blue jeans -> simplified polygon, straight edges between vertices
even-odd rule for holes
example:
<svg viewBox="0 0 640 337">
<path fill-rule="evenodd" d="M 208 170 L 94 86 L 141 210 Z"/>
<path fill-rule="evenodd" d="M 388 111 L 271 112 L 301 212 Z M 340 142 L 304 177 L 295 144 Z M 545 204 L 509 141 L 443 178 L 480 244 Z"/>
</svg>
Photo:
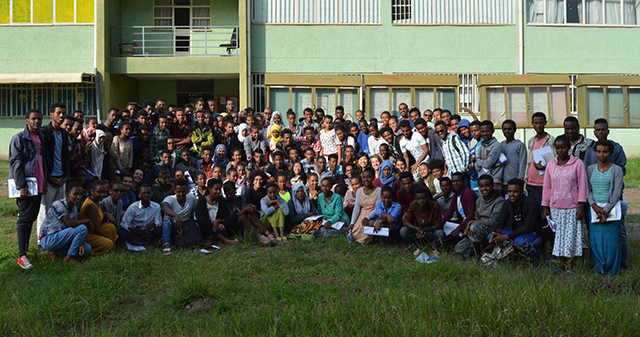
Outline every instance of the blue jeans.
<svg viewBox="0 0 640 337">
<path fill-rule="evenodd" d="M 524 253 L 528 256 L 534 256 L 538 254 L 536 246 L 540 245 L 542 241 L 539 236 L 532 232 L 533 233 L 525 234 L 521 235 L 513 239 L 514 244 L 516 248 Z M 513 232 L 512 230 L 503 230 L 502 233 L 503 235 L 507 235 Z M 487 240 L 490 240 L 491 234 L 487 235 Z"/>
<path fill-rule="evenodd" d="M 57 251 L 59 256 L 64 256 L 68 255 L 77 256 L 80 247 L 84 243 L 85 251 L 85 255 L 89 254 L 91 250 L 91 246 L 87 243 L 83 242 L 87 233 L 87 229 L 85 225 L 80 225 L 76 227 L 70 227 L 56 233 L 45 236 L 40 241 L 42 248 L 49 251 Z"/>
<path fill-rule="evenodd" d="M 171 242 L 171 236 L 173 228 L 175 224 L 176 223 L 175 218 L 166 215 L 163 217 L 162 230 L 162 237 L 163 245 L 167 244 L 168 246 Z"/>
</svg>

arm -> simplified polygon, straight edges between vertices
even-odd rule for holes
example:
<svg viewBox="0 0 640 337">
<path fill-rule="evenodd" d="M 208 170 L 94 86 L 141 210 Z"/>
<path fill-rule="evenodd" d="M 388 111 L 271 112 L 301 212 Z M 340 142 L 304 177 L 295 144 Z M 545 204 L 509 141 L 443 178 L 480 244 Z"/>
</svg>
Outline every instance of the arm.
<svg viewBox="0 0 640 337">
<path fill-rule="evenodd" d="M 394 219 L 396 223 L 400 223 L 401 222 L 402 214 L 402 207 L 400 204 L 396 203 L 394 204 L 393 204 L 389 212 L 389 213 Z"/>
<path fill-rule="evenodd" d="M 544 207 L 549 207 L 551 194 L 552 182 L 551 175 L 555 173 L 554 172 L 555 165 L 553 161 L 551 161 L 551 162 L 547 164 L 547 168 L 545 174 L 544 173 L 543 191 L 541 205 Z"/>
<path fill-rule="evenodd" d="M 483 158 L 478 157 L 475 163 L 476 170 L 480 172 L 482 168 L 489 169 L 489 170 L 493 168 L 498 160 L 501 152 L 500 147 L 496 147 L 494 143 L 494 145 L 491 150 L 489 154 L 486 158 L 482 159 Z M 498 144 L 499 145 L 500 144 L 496 142 L 496 144 Z"/>
<path fill-rule="evenodd" d="M 613 190 L 608 199 L 608 202 L 604 209 L 608 214 L 618 201 L 621 200 L 623 191 L 624 181 L 623 179 L 624 173 L 622 169 L 614 164 L 612 167 L 612 177 L 611 182 L 613 186 Z"/>
<path fill-rule="evenodd" d="M 510 240 L 512 240 L 521 235 L 530 233 L 535 230 L 536 220 L 539 219 L 536 213 L 539 212 L 536 203 L 531 200 L 527 203 L 523 204 L 523 225 L 518 228 L 514 228 L 513 232 L 507 235 Z"/>
<path fill-rule="evenodd" d="M 340 142 L 336 139 L 337 145 L 338 164 L 342 162 L 342 146 Z"/>
<path fill-rule="evenodd" d="M 113 142 L 111 146 L 111 152 L 115 154 L 118 158 L 122 155 L 119 150 L 120 137 L 116 136 L 115 138 L 114 136 Z M 121 171 L 122 173 L 123 168 L 121 164 L 119 159 L 116 159 L 114 162 L 117 169 Z"/>
<path fill-rule="evenodd" d="M 381 197 L 381 190 L 379 187 L 378 190 L 376 194 L 376 199 L 375 203 L 376 205 L 382 202 Z M 366 216 L 367 219 L 371 220 L 376 218 L 376 212 L 374 208 L 374 211 L 373 211 Z"/>
<path fill-rule="evenodd" d="M 419 228 L 418 227 L 413 225 L 413 222 L 416 217 L 414 213 L 412 208 L 410 207 L 408 211 L 403 215 L 402 220 L 404 224 L 404 226 L 412 230 L 419 230 Z"/>
<path fill-rule="evenodd" d="M 352 226 L 355 222 L 355 221 L 359 216 L 361 208 L 360 203 L 360 196 L 359 198 L 360 193 L 357 193 L 361 190 L 359 188 L 355 193 L 355 203 L 354 208 L 352 214 L 351 220 L 351 224 Z"/>
<path fill-rule="evenodd" d="M 109 240 L 113 240 L 113 238 L 112 238 L 105 233 L 100 226 L 100 222 L 98 216 L 98 211 L 95 205 L 91 204 L 85 209 L 85 214 L 87 218 L 91 220 L 91 228 L 95 233 L 99 235 L 111 239 Z"/>
<path fill-rule="evenodd" d="M 476 197 L 475 193 L 471 193 L 470 194 L 468 190 L 463 197 L 461 201 L 463 206 L 463 211 L 465 212 L 466 218 L 463 220 L 458 228 L 462 231 L 467 226 L 468 222 L 474 220 L 476 211 L 475 206 Z"/>
<path fill-rule="evenodd" d="M 191 132 L 191 142 L 195 144 L 200 144 L 203 140 L 198 131 L 200 129 L 196 128 Z"/>
<path fill-rule="evenodd" d="M 330 201 L 331 205 L 327 205 L 331 208 L 332 208 L 333 214 L 333 216 L 327 220 L 333 224 L 341 220 L 342 216 L 342 198 L 338 195 L 334 193 L 331 200 Z"/>
<path fill-rule="evenodd" d="M 162 226 L 162 214 L 161 214 L 159 205 L 158 204 L 158 209 L 154 216 L 153 222 L 157 228 Z"/>
<path fill-rule="evenodd" d="M 213 146 L 214 144 L 214 139 L 213 134 L 210 130 L 208 134 L 209 135 L 205 134 L 206 140 L 205 138 L 201 144 L 202 147 L 209 146 Z"/>
<path fill-rule="evenodd" d="M 276 210 L 273 206 L 269 206 L 268 203 L 268 197 L 265 197 L 260 200 L 261 210 L 264 216 L 268 216 L 274 213 Z"/>
<path fill-rule="evenodd" d="M 442 216 L 442 223 L 450 221 L 453 215 L 456 210 L 457 204 L 457 196 L 454 195 L 451 200 L 449 208 L 444 216 L 443 218 Z"/>
<path fill-rule="evenodd" d="M 524 179 L 526 171 L 527 171 L 527 151 L 526 146 L 522 142 L 520 148 L 519 154 L 520 152 L 519 163 L 518 178 L 520 179 Z"/>
<path fill-rule="evenodd" d="M 84 225 L 89 226 L 92 220 L 90 219 L 78 220 L 74 220 L 68 215 L 64 215 L 61 219 L 67 226 L 72 227 L 76 227 L 80 225 Z"/>
<path fill-rule="evenodd" d="M 247 160 L 248 159 L 252 156 L 253 151 L 251 147 L 251 145 L 252 137 L 249 135 L 244 139 L 243 144 L 244 150 L 247 156 Z"/>
<path fill-rule="evenodd" d="M 483 222 L 483 224 L 491 228 L 492 228 L 498 223 L 500 216 L 502 212 L 502 208 L 504 207 L 505 202 L 506 201 L 502 200 L 495 204 L 492 210 L 491 209 L 491 214 L 489 218 L 485 218 Z"/>
<path fill-rule="evenodd" d="M 287 216 L 288 215 L 290 211 L 287 203 L 280 197 L 278 197 L 279 203 L 280 203 L 279 207 L 282 211 L 285 216 Z M 294 197 L 296 196 L 292 196 L 292 198 Z"/>
</svg>

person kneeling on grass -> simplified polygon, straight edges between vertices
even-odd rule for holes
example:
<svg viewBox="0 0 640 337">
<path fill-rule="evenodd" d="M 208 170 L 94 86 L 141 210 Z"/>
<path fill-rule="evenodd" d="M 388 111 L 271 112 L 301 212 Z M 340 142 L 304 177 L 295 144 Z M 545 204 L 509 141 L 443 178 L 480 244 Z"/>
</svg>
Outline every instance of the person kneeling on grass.
<svg viewBox="0 0 640 337">
<path fill-rule="evenodd" d="M 238 244 L 238 239 L 229 240 L 224 234 L 231 235 L 224 223 L 227 215 L 225 211 L 227 208 L 225 199 L 222 196 L 222 180 L 213 178 L 207 181 L 207 186 L 209 190 L 209 194 L 205 197 L 200 197 L 196 205 L 195 214 L 201 232 L 207 239 L 207 247 L 211 247 L 215 238 L 226 244 Z"/>
<path fill-rule="evenodd" d="M 529 260 L 532 267 L 538 268 L 540 261 L 540 255 L 537 247 L 542 244 L 541 229 L 541 217 L 538 204 L 531 198 L 524 195 L 524 183 L 519 179 L 515 178 L 508 181 L 507 190 L 509 201 L 504 203 L 499 217 L 495 224 L 491 233 L 488 237 L 489 243 L 498 246 L 506 247 L 503 244 L 507 241 L 512 241 L 515 248 L 525 255 Z M 505 257 L 500 255 L 497 259 Z"/>
<path fill-rule="evenodd" d="M 282 243 L 289 243 L 284 233 L 284 228 L 285 218 L 289 213 L 289 209 L 286 202 L 279 194 L 279 190 L 277 185 L 273 183 L 269 183 L 266 189 L 267 195 L 260 200 L 262 216 L 261 220 L 265 226 L 273 228 L 274 233 L 278 236 L 278 241 Z"/>
<path fill-rule="evenodd" d="M 398 202 L 392 202 L 395 194 L 393 188 L 388 186 L 383 186 L 381 193 L 382 202 L 375 204 L 375 213 L 374 232 L 378 232 L 383 227 L 389 229 L 389 237 L 380 237 L 381 241 L 385 243 L 401 243 L 403 248 L 405 249 L 409 247 L 400 236 L 400 231 L 402 227 L 402 207 Z"/>
<path fill-rule="evenodd" d="M 406 242 L 415 244 L 422 248 L 427 243 L 431 244 L 434 249 L 438 249 L 442 245 L 442 241 L 445 236 L 441 219 L 440 209 L 438 203 L 429 199 L 426 187 L 420 187 L 415 190 L 415 200 L 409 206 L 408 212 L 404 214 L 402 220 L 405 226 L 400 229 L 400 235 Z"/>
<path fill-rule="evenodd" d="M 73 182 L 68 185 L 66 191 L 66 198 L 53 202 L 52 207 L 48 210 L 39 234 L 40 244 L 52 260 L 59 255 L 64 257 L 64 263 L 76 263 L 76 257 L 91 253 L 91 246 L 83 241 L 87 233 L 87 226 L 91 223 L 91 219 L 77 220 L 78 212 L 75 206 L 81 202 L 83 195 L 83 190 L 80 184 Z"/>
<path fill-rule="evenodd" d="M 162 203 L 162 209 L 165 215 L 163 219 L 162 231 L 163 249 L 163 253 L 166 255 L 171 255 L 171 237 L 174 227 L 179 230 L 183 228 L 183 222 L 189 221 L 193 222 L 193 215 L 197 200 L 192 194 L 188 194 L 188 183 L 186 179 L 176 179 L 174 186 L 174 195 L 167 196 Z"/>
<path fill-rule="evenodd" d="M 121 228 L 118 234 L 123 237 L 125 242 L 135 245 L 139 245 L 143 246 L 153 241 L 162 235 L 162 222 L 161 209 L 160 205 L 151 200 L 151 187 L 147 184 L 141 185 L 139 195 L 140 201 L 133 203 L 126 211 L 121 223 Z"/>
</svg>

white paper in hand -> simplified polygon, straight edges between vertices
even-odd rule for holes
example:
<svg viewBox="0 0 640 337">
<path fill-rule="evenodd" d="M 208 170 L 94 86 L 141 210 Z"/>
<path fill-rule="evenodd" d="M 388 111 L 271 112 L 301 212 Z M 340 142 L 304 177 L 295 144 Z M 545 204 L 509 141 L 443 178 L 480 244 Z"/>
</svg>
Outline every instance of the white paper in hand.
<svg viewBox="0 0 640 337">
<path fill-rule="evenodd" d="M 445 233 L 445 235 L 451 235 L 449 234 L 455 230 L 455 229 L 459 227 L 459 224 L 454 223 L 450 222 L 445 222 L 443 226 L 443 229 Z M 460 231 L 459 236 L 462 237 L 462 231 Z"/>
<path fill-rule="evenodd" d="M 364 234 L 368 235 L 379 236 L 388 237 L 389 235 L 389 228 L 383 228 L 382 226 L 378 232 L 375 232 L 375 227 L 367 226 L 365 226 L 364 229 Z"/>
<path fill-rule="evenodd" d="M 131 243 L 126 243 L 127 249 L 131 251 L 137 251 L 135 252 L 144 251 L 147 249 L 143 246 L 139 246 L 130 244 Z"/>
<path fill-rule="evenodd" d="M 34 196 L 38 194 L 37 181 L 35 177 L 28 177 L 25 179 L 27 183 L 27 188 L 31 196 Z M 20 196 L 20 190 L 16 190 L 15 180 L 13 179 L 8 179 L 8 190 L 9 198 L 19 198 Z"/>
<path fill-rule="evenodd" d="M 305 220 L 313 221 L 319 219 L 323 217 L 323 215 L 315 215 L 313 216 L 307 217 Z"/>
<path fill-rule="evenodd" d="M 609 213 L 607 218 L 606 218 L 605 222 L 616 221 L 622 220 L 621 219 L 622 213 L 621 206 L 621 202 L 617 202 L 614 207 L 613 207 Z M 596 214 L 592 207 L 589 207 L 591 214 L 591 223 L 599 223 L 599 219 Z M 595 203 L 599 206 L 603 208 L 606 206 L 606 203 Z"/>
<path fill-rule="evenodd" d="M 331 227 L 336 230 L 340 230 L 344 225 L 344 223 L 343 221 L 339 221 L 337 222 L 332 224 Z M 323 227 L 328 221 L 328 220 L 324 220 L 323 223 Z"/>
</svg>

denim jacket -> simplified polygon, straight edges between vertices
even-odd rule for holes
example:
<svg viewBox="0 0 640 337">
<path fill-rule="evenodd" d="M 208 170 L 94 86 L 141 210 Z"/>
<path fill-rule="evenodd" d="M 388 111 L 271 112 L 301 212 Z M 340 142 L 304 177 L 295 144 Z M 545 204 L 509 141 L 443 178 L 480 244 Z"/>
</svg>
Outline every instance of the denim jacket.
<svg viewBox="0 0 640 337">
<path fill-rule="evenodd" d="M 34 177 L 37 162 L 38 154 L 34 143 L 31 137 L 27 125 L 25 129 L 12 137 L 9 150 L 9 161 L 10 167 L 9 178 L 14 179 L 17 189 L 27 188 L 26 177 Z M 46 150 L 44 143 L 44 136 L 42 130 L 39 130 L 38 134 L 42 145 L 41 149 L 44 153 Z M 48 177 L 46 158 L 47 158 L 43 152 L 43 168 L 45 179 Z"/>
</svg>

